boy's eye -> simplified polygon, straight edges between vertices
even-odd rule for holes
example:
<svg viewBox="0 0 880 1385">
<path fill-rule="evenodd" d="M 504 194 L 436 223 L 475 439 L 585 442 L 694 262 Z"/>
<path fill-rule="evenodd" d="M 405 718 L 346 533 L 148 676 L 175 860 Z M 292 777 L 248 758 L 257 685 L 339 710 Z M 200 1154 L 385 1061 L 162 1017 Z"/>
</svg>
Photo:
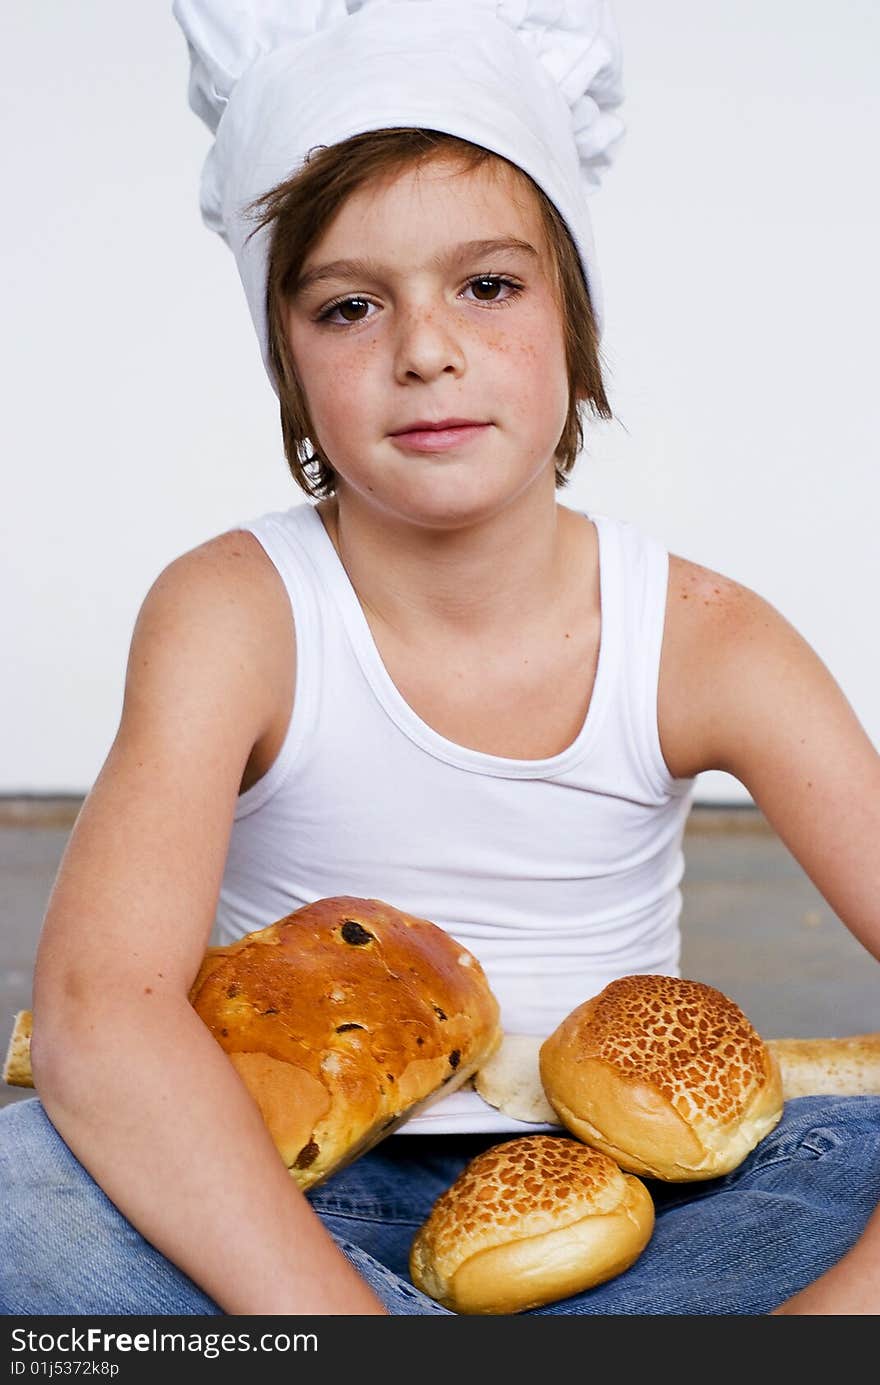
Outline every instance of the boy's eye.
<svg viewBox="0 0 880 1385">
<path fill-rule="evenodd" d="M 361 307 L 373 306 L 367 300 L 359 296 L 354 296 L 332 303 L 320 313 L 317 320 L 321 322 L 329 320 L 331 316 L 337 312 L 347 311 L 353 305 L 356 312 Z M 365 321 L 365 317 L 361 316 L 353 319 L 346 318 L 345 321 Z"/>
<path fill-rule="evenodd" d="M 490 297 L 478 297 L 474 300 L 489 306 L 506 307 L 523 291 L 522 286 L 503 276 L 490 274 L 485 274 L 474 277 L 467 282 L 466 289 L 474 288 L 479 294 L 488 293 Z M 338 311 L 343 317 L 343 322 L 335 322 L 330 325 L 348 325 L 369 320 L 362 310 L 374 305 L 360 294 L 339 299 L 327 306 L 317 317 L 317 322 L 329 322 Z M 507 297 L 497 298 L 498 290 L 503 288 L 508 290 Z M 350 310 L 359 315 L 353 317 L 346 316 Z"/>
<path fill-rule="evenodd" d="M 499 299 L 493 298 L 489 300 L 480 298 L 476 301 L 484 302 L 488 301 L 497 302 L 499 306 L 506 305 L 522 291 L 521 286 L 502 276 L 494 275 L 481 275 L 469 281 L 467 287 L 477 287 L 481 293 L 486 290 L 490 292 L 496 291 L 500 288 L 507 287 L 512 291 L 506 298 Z"/>
</svg>

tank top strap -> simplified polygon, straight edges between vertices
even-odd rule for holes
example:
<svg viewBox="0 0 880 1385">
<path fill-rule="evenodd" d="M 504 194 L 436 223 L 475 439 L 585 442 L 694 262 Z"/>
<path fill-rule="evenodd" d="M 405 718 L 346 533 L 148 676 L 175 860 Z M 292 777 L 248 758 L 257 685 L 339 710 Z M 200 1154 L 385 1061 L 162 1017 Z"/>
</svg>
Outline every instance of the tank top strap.
<svg viewBox="0 0 880 1385">
<path fill-rule="evenodd" d="M 299 504 L 286 511 L 270 512 L 234 526 L 254 535 L 279 573 L 290 601 L 296 647 L 296 672 L 292 714 L 283 743 L 271 767 L 254 785 L 238 797 L 235 819 L 246 816 L 262 806 L 281 786 L 316 727 L 320 707 L 324 638 L 320 584 L 313 560 L 309 552 L 309 521 L 313 518 L 310 506 Z"/>
<path fill-rule="evenodd" d="M 632 522 L 601 515 L 592 515 L 609 539 L 613 533 L 618 555 L 618 569 L 621 578 L 620 599 L 620 650 L 622 662 L 619 709 L 649 788 L 659 796 L 676 796 L 687 792 L 693 784 L 693 779 L 679 780 L 671 774 L 662 754 L 658 720 L 658 694 L 669 576 L 669 554 L 664 545 L 654 536 L 636 527 Z"/>
</svg>

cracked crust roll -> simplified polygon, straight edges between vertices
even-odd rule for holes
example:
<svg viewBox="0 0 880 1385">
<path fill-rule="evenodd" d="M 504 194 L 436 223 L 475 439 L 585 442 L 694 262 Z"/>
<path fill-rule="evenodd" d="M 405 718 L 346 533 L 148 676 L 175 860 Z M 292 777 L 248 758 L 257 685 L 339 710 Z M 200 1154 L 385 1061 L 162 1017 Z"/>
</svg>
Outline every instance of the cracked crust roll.
<svg viewBox="0 0 880 1385">
<path fill-rule="evenodd" d="M 638 1178 L 624 1173 L 608 1156 L 564 1135 L 534 1134 L 495 1145 L 477 1155 L 439 1198 L 412 1242 L 409 1263 L 411 1281 L 430 1297 L 458 1314 L 514 1314 L 580 1293 L 623 1272 L 634 1263 L 650 1239 L 654 1224 L 654 1207 L 649 1192 Z"/>
<path fill-rule="evenodd" d="M 464 1084 L 500 1043 L 499 1005 L 476 958 L 439 926 L 372 898 L 325 897 L 226 947 L 209 948 L 189 993 L 190 1002 L 231 1060 L 256 1103 L 288 1171 L 304 1191 L 366 1151 L 430 1102 Z"/>
<path fill-rule="evenodd" d="M 673 1183 L 712 1178 L 733 1170 L 778 1123 L 784 1106 L 779 1062 L 738 1006 L 721 992 L 705 983 L 663 975 L 632 975 L 618 979 L 569 1014 L 541 1046 L 539 1057 L 541 1084 L 563 1125 L 580 1139 L 611 1156 L 624 1170 Z"/>
</svg>

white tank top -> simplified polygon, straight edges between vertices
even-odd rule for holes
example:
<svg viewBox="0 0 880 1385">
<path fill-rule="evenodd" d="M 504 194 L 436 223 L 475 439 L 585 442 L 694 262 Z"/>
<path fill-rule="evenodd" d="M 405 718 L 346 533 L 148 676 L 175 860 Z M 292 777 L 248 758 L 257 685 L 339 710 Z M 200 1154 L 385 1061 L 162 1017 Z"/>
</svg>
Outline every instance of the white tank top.
<svg viewBox="0 0 880 1385">
<path fill-rule="evenodd" d="M 296 683 L 292 716 L 281 750 L 265 776 L 238 797 L 213 935 L 223 945 L 320 898 L 341 895 L 376 898 L 445 928 L 478 958 L 498 999 L 504 1031 L 547 1036 L 570 1011 L 619 976 L 639 972 L 679 975 L 682 838 L 695 780 L 672 778 L 662 756 L 657 726 L 657 693 L 668 575 L 667 550 L 626 521 L 590 513 L 598 531 L 601 616 L 600 651 L 589 709 L 577 738 L 559 754 L 540 760 L 513 760 L 457 745 L 430 728 L 407 704 L 384 666 L 359 600 L 317 511 L 309 501 L 238 525 L 256 536 L 285 583 L 291 602 L 296 638 Z M 554 1128 L 517 1121 L 496 1111 L 470 1087 L 442 1097 L 396 1132 L 531 1131 Z"/>
</svg>

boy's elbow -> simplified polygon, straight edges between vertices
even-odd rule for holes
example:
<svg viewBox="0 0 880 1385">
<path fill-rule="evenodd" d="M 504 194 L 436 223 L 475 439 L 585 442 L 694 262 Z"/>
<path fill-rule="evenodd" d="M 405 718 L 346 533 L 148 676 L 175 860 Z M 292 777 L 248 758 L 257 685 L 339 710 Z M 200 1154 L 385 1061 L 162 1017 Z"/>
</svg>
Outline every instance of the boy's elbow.
<svg viewBox="0 0 880 1385">
<path fill-rule="evenodd" d="M 43 1100 L 54 1091 L 61 1067 L 57 1043 L 52 1036 L 47 1035 L 43 1027 L 35 1024 L 30 1043 L 30 1070 L 32 1082 L 38 1096 Z"/>
<path fill-rule="evenodd" d="M 152 1013 L 149 1020 L 134 1002 L 135 979 L 130 977 L 89 977 L 76 971 L 62 976 L 35 976 L 30 1057 L 31 1074 L 38 1096 L 62 1101 L 102 1083 L 101 1074 L 126 1062 L 126 1053 L 151 1040 L 148 1032 L 155 1023 L 173 1025 L 175 1011 L 189 1004 L 186 994 L 154 992 L 150 997 Z"/>
<path fill-rule="evenodd" d="M 95 1024 L 95 1014 L 89 1014 L 88 1000 L 77 995 L 77 986 L 45 981 L 39 985 L 35 982 L 35 995 L 30 1043 L 30 1064 L 33 1083 L 41 1099 L 62 1091 L 66 1083 L 75 1077 L 78 1068 L 86 1066 L 89 1061 L 89 1038 Z"/>
</svg>

